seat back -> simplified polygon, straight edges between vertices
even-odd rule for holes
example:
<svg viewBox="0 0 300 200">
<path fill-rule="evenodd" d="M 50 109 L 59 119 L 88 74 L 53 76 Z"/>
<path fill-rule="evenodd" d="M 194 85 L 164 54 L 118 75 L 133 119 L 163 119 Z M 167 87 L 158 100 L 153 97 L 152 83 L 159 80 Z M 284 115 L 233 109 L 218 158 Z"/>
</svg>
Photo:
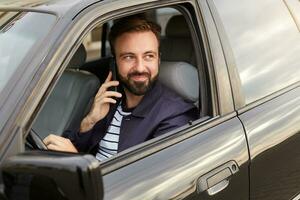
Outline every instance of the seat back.
<svg viewBox="0 0 300 200">
<path fill-rule="evenodd" d="M 171 62 L 163 61 L 160 65 L 159 80 L 166 86 L 181 96 L 186 100 L 192 102 L 196 105 L 198 105 L 199 93 L 199 82 L 198 73 L 196 68 L 190 64 L 185 62 Z"/>
<path fill-rule="evenodd" d="M 80 123 L 93 100 L 93 98 L 99 87 L 99 82 L 98 78 L 94 75 L 90 73 L 83 70 L 79 70 L 79 67 L 84 64 L 86 55 L 85 50 L 83 45 L 81 45 L 71 60 L 67 69 L 63 73 L 57 84 L 53 90 L 39 114 L 33 126 L 33 130 L 42 138 L 43 138 L 50 134 L 50 133 L 60 135 L 67 129 L 76 130 L 80 125 Z"/>
<path fill-rule="evenodd" d="M 166 32 L 165 36 L 161 40 L 161 45 L 160 49 L 161 53 L 161 59 L 164 61 L 183 61 L 189 63 L 193 65 L 196 65 L 195 55 L 194 51 L 194 47 L 192 41 L 191 36 L 188 25 L 183 15 L 176 15 L 171 17 L 167 23 L 166 28 Z"/>
</svg>

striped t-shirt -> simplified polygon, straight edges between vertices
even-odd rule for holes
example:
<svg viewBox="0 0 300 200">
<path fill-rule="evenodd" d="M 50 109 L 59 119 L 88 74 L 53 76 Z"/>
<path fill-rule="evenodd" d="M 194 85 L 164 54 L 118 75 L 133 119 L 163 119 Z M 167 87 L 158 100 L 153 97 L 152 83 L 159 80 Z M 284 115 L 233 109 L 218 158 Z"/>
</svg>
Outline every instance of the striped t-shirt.
<svg viewBox="0 0 300 200">
<path fill-rule="evenodd" d="M 107 130 L 105 135 L 101 141 L 99 142 L 99 146 L 98 151 L 96 155 L 96 158 L 100 161 L 102 161 L 114 155 L 118 152 L 118 147 L 120 131 L 120 128 L 123 117 L 131 114 L 131 112 L 124 112 L 122 109 L 121 102 L 120 102 L 115 113 L 112 121 Z"/>
</svg>

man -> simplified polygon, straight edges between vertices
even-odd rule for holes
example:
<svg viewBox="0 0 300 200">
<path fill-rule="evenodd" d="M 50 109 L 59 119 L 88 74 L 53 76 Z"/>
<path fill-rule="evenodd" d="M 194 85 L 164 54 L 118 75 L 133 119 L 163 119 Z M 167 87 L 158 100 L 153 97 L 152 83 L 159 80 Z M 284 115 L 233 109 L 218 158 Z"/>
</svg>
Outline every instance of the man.
<svg viewBox="0 0 300 200">
<path fill-rule="evenodd" d="M 180 97 L 173 92 L 166 88 L 157 81 L 159 70 L 160 56 L 159 52 L 160 34 L 160 27 L 154 23 L 146 20 L 145 18 L 139 15 L 124 18 L 115 24 L 112 28 L 109 38 L 112 50 L 117 66 L 118 77 L 119 81 L 111 80 L 112 76 L 111 71 L 96 95 L 91 110 L 81 123 L 79 132 L 72 132 L 68 131 L 63 135 L 69 139 L 58 136 L 52 135 L 45 138 L 44 142 L 49 149 L 54 150 L 74 152 L 83 152 L 95 154 L 98 160 L 104 160 L 125 149 L 170 131 L 196 119 L 198 115 L 198 111 L 194 105 L 186 102 Z M 120 85 L 124 92 L 109 91 L 109 88 Z"/>
</svg>

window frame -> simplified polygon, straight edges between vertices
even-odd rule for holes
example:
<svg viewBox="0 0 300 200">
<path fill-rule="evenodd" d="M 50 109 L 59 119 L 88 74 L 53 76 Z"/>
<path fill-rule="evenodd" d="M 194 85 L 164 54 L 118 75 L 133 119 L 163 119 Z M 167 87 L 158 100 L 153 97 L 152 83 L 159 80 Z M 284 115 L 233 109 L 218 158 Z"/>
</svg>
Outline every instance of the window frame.
<svg viewBox="0 0 300 200">
<path fill-rule="evenodd" d="M 193 39 L 198 38 L 196 35 L 200 34 L 196 30 L 201 30 L 201 37 L 202 41 L 196 41 L 198 46 L 193 47 L 202 52 L 197 54 L 197 69 L 199 70 L 199 62 L 201 56 L 210 59 L 210 49 L 206 39 L 208 37 L 202 38 L 206 32 L 203 28 L 206 27 L 199 20 L 200 13 L 197 6 L 197 2 L 193 0 L 189 0 L 185 1 L 174 1 L 142 3 L 138 5 L 131 6 L 127 5 L 122 9 L 113 11 L 106 14 L 98 14 L 98 16 L 87 22 L 82 22 L 92 14 L 96 12 L 96 8 L 100 5 L 101 7 L 101 2 L 94 5 L 84 10 L 76 17 L 72 23 L 74 24 L 69 32 L 54 55 L 60 55 L 52 65 L 59 65 L 59 69 L 55 73 L 53 78 L 48 77 L 45 79 L 51 79 L 51 83 L 45 92 L 42 99 L 39 103 L 30 119 L 26 124 L 26 128 L 23 135 L 24 139 L 30 130 L 30 128 L 42 105 L 44 103 L 60 77 L 62 73 L 65 69 L 73 54 L 74 54 L 86 35 L 96 26 L 105 24 L 107 21 L 133 14 L 153 9 L 172 6 L 177 6 L 187 4 L 193 8 L 194 12 L 194 20 L 193 29 L 190 28 Z M 214 110 L 211 117 L 203 117 L 193 122 L 192 124 L 181 127 L 164 135 L 130 148 L 120 153 L 115 157 L 102 163 L 103 168 L 102 169 L 104 174 L 143 158 L 182 141 L 199 133 L 199 130 L 205 130 L 233 117 L 234 114 L 230 114 L 220 119 L 221 113 L 219 112 L 218 103 L 216 96 L 217 89 L 213 86 L 215 78 L 214 79 L 213 69 L 207 69 L 207 75 L 205 75 L 209 81 L 209 83 L 206 88 L 213 94 L 210 95 L 216 97 L 211 99 L 212 103 L 211 104 Z M 212 61 L 204 61 L 211 64 L 207 64 L 206 68 L 211 68 Z M 200 48 L 200 42 L 206 43 L 201 50 Z M 188 21 L 190 27 L 191 25 L 191 21 Z M 50 64 L 47 68 L 48 70 L 51 66 Z M 67 52 L 67 53 L 60 54 L 61 52 Z M 75 35 L 72 33 L 74 32 L 78 33 Z M 203 53 L 205 55 L 198 56 Z M 72 42 L 71 45 L 67 43 Z"/>
</svg>

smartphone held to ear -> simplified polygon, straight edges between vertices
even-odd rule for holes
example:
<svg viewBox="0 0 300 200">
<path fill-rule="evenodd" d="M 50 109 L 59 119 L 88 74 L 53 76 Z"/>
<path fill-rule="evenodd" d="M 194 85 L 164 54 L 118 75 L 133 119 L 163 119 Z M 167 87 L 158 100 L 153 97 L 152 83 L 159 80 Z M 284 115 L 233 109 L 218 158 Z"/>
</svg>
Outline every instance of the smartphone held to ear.
<svg viewBox="0 0 300 200">
<path fill-rule="evenodd" d="M 116 62 L 114 57 L 113 56 L 110 60 L 109 65 L 109 69 L 112 73 L 112 80 L 117 80 L 117 69 Z M 109 90 L 114 91 L 118 91 L 117 86 L 113 86 L 109 88 Z"/>
</svg>

